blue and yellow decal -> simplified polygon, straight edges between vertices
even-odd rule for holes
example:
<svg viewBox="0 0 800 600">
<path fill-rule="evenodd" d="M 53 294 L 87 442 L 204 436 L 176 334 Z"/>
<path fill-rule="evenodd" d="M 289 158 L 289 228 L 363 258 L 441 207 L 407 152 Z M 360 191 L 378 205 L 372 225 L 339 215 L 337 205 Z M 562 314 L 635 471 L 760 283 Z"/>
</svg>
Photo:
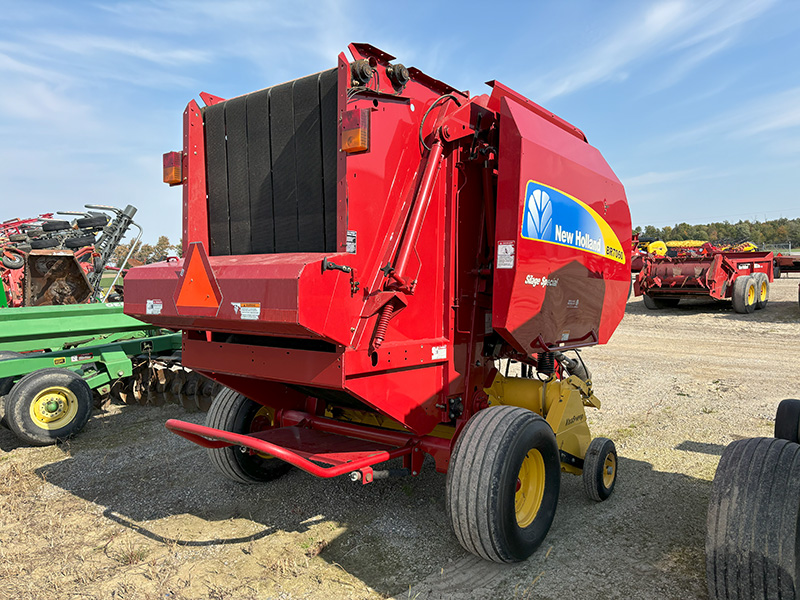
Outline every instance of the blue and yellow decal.
<svg viewBox="0 0 800 600">
<path fill-rule="evenodd" d="M 626 256 L 618 238 L 608 223 L 588 205 L 576 198 L 562 191 L 536 181 L 529 180 L 526 186 L 524 200 L 524 210 L 521 233 L 523 239 L 536 240 L 573 248 L 601 256 L 622 264 L 626 264 Z"/>
</svg>

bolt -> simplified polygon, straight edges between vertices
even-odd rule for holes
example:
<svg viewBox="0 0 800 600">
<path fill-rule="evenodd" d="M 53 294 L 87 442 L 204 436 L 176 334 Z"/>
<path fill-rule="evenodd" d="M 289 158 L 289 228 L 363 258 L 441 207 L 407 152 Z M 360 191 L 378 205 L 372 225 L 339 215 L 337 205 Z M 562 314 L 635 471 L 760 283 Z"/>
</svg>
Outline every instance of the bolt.
<svg viewBox="0 0 800 600">
<path fill-rule="evenodd" d="M 611 475 L 613 471 L 612 467 L 607 467 L 607 474 Z"/>
<path fill-rule="evenodd" d="M 419 450 L 419 448 L 415 448 L 414 451 L 414 452 L 418 452 Z"/>
<path fill-rule="evenodd" d="M 356 328 L 355 327 L 351 327 L 350 330 L 351 332 L 355 332 Z"/>
<path fill-rule="evenodd" d="M 416 476 L 418 474 L 417 471 L 412 471 L 412 475 Z"/>
<path fill-rule="evenodd" d="M 124 373 L 124 371 L 123 370 L 119 370 L 117 373 L 118 378 L 119 377 L 122 377 Z"/>
</svg>

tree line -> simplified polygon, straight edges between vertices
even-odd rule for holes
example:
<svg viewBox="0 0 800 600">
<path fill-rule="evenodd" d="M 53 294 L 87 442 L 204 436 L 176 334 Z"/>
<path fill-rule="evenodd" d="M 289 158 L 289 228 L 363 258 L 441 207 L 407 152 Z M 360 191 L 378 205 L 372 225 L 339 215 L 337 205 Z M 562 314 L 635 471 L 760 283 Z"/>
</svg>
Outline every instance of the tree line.
<svg viewBox="0 0 800 600">
<path fill-rule="evenodd" d="M 634 229 L 634 233 L 639 233 L 643 236 L 666 241 L 698 240 L 709 241 L 713 243 L 737 243 L 749 241 L 759 246 L 767 244 L 785 244 L 789 242 L 793 248 L 800 247 L 800 218 L 794 219 L 781 218 L 762 222 L 748 220 L 731 223 L 727 221 L 698 225 L 692 225 L 685 223 L 659 228 L 649 225 L 644 227 L 638 226 Z"/>
<path fill-rule="evenodd" d="M 160 236 L 155 244 L 150 244 L 139 242 L 135 247 L 127 266 L 131 267 L 160 261 L 172 256 L 180 257 L 182 253 L 182 240 L 176 244 L 172 244 L 167 236 Z M 121 264 L 130 249 L 132 242 L 126 244 L 122 244 L 117 247 L 113 254 L 113 261 L 116 266 L 121 266 Z"/>
</svg>

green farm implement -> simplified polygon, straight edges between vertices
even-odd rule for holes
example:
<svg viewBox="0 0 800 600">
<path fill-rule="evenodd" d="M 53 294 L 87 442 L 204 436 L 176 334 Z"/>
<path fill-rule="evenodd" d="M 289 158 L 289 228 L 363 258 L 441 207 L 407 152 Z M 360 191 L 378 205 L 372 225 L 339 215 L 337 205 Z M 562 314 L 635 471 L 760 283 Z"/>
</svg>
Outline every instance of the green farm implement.
<svg viewBox="0 0 800 600">
<path fill-rule="evenodd" d="M 189 408 L 205 410 L 216 388 L 212 382 L 180 366 L 181 334 L 147 325 L 122 313 L 122 304 L 92 304 L 11 308 L 0 310 L 0 395 L 3 399 L 3 422 L 24 442 L 35 445 L 44 445 L 73 436 L 81 430 L 88 421 L 93 405 L 101 405 L 112 398 L 122 402 L 159 405 L 168 402 L 178 402 Z"/>
</svg>

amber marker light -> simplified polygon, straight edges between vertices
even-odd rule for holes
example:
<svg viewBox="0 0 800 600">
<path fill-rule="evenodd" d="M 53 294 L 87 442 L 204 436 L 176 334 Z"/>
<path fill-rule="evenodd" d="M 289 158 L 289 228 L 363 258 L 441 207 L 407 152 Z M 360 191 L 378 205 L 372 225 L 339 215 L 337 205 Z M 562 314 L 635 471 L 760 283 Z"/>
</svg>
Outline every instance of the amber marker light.
<svg viewBox="0 0 800 600">
<path fill-rule="evenodd" d="M 182 152 L 168 152 L 163 155 L 163 181 L 171 186 L 177 185 L 182 183 Z"/>
<path fill-rule="evenodd" d="M 341 149 L 348 153 L 362 152 L 369 149 L 369 139 L 370 109 L 353 109 L 344 112 L 342 120 L 342 128 Z"/>
</svg>

